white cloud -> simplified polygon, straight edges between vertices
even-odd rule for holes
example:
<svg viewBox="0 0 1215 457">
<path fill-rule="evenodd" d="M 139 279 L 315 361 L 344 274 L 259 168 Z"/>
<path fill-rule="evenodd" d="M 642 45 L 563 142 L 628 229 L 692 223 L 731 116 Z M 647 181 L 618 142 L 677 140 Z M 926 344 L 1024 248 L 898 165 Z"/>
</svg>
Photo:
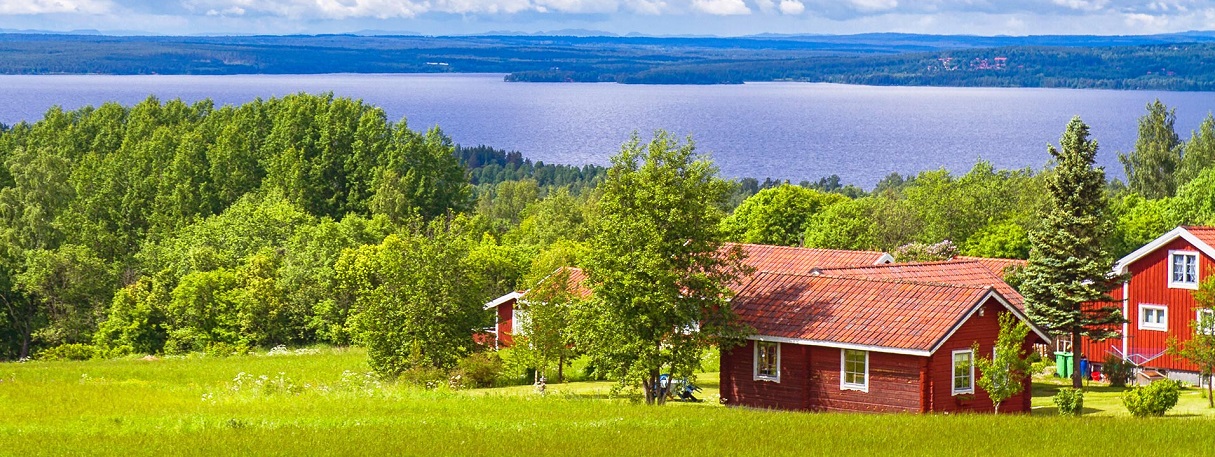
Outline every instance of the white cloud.
<svg viewBox="0 0 1215 457">
<path fill-rule="evenodd" d="M 65 13 L 90 14 L 100 14 L 110 12 L 113 6 L 112 2 L 108 0 L 0 0 L 0 15 L 23 15 Z"/>
<path fill-rule="evenodd" d="M 781 0 L 779 8 L 782 14 L 791 15 L 797 15 L 802 14 L 805 10 L 805 5 L 797 0 Z"/>
<path fill-rule="evenodd" d="M 693 0 L 691 5 L 694 10 L 704 13 L 721 16 L 740 15 L 746 15 L 751 13 L 751 11 L 742 0 Z"/>
<path fill-rule="evenodd" d="M 758 9 L 763 13 L 772 13 L 776 11 L 777 7 L 775 0 L 753 0 Z"/>
<path fill-rule="evenodd" d="M 868 12 L 874 12 L 890 10 L 897 8 L 899 4 L 898 0 L 850 0 L 850 3 L 858 10 Z"/>
<path fill-rule="evenodd" d="M 1106 7 L 1110 1 L 1107 0 L 1051 0 L 1056 5 L 1075 10 L 1088 11 L 1098 11 Z"/>
</svg>

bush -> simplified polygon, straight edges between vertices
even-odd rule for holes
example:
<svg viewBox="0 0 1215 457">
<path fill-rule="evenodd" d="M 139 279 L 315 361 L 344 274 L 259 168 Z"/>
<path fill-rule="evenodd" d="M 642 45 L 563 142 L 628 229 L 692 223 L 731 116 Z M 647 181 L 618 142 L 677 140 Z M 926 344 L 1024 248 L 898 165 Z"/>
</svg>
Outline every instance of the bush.
<svg viewBox="0 0 1215 457">
<path fill-rule="evenodd" d="M 440 368 L 423 365 L 416 365 L 403 371 L 397 378 L 398 381 L 414 385 L 428 389 L 435 389 L 441 386 L 449 383 L 449 377 L 447 372 Z"/>
<path fill-rule="evenodd" d="M 503 359 L 494 351 L 484 351 L 472 354 L 459 362 L 457 368 L 466 384 L 472 387 L 490 387 L 494 385 L 503 369 Z"/>
<path fill-rule="evenodd" d="M 225 357 L 237 355 L 243 355 L 249 352 L 247 347 L 243 345 L 236 345 L 224 342 L 213 342 L 206 347 L 205 352 L 206 356 L 219 357 Z"/>
<path fill-rule="evenodd" d="M 80 344 L 65 344 L 46 349 L 39 354 L 39 359 L 51 361 L 63 361 L 67 360 L 74 361 L 80 361 L 92 359 L 97 356 L 97 351 L 92 345 Z"/>
<path fill-rule="evenodd" d="M 1061 388 L 1053 398 L 1054 403 L 1056 404 L 1060 415 L 1065 416 L 1079 416 L 1083 409 L 1083 391 L 1080 389 L 1070 388 Z"/>
<path fill-rule="evenodd" d="M 1113 355 L 1108 355 L 1102 365 L 1101 370 L 1102 376 L 1109 382 L 1112 387 L 1125 387 L 1132 375 L 1134 365 Z"/>
<path fill-rule="evenodd" d="M 1136 386 L 1122 393 L 1122 400 L 1128 411 L 1135 417 L 1162 416 L 1170 409 L 1176 405 L 1179 399 L 1181 386 L 1179 382 L 1170 380 L 1159 380 L 1145 386 Z"/>
</svg>

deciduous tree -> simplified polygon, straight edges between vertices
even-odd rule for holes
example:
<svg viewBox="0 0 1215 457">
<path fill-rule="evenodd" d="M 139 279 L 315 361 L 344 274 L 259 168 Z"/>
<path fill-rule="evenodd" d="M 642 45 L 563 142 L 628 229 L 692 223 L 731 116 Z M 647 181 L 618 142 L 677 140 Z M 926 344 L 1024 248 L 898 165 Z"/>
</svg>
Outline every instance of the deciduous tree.
<svg viewBox="0 0 1215 457">
<path fill-rule="evenodd" d="M 1025 339 L 1030 330 L 1027 325 L 1010 312 L 1001 312 L 998 318 L 1000 328 L 992 357 L 981 356 L 977 343 L 973 349 L 975 360 L 975 366 L 980 372 L 976 384 L 988 394 L 992 401 L 997 415 L 1003 401 L 1021 393 L 1024 389 L 1023 381 L 1029 374 L 1030 365 L 1026 357 L 1028 353 L 1025 347 Z"/>
<path fill-rule="evenodd" d="M 594 296 L 576 309 L 576 345 L 592 356 L 596 366 L 622 385 L 643 386 L 647 404 L 664 404 L 668 389 L 659 385 L 659 377 L 666 372 L 677 378 L 691 376 L 698 367 L 701 353 L 713 344 L 728 345 L 743 332 L 729 306 L 730 284 L 747 272 L 740 246 L 722 250 L 724 236 L 719 228 L 731 185 L 718 177 L 717 170 L 708 159 L 696 154 L 691 141 L 682 143 L 660 130 L 648 144 L 642 144 L 636 134 L 613 159 L 603 190 L 596 232 L 586 266 Z"/>
<path fill-rule="evenodd" d="M 1207 398 L 1209 407 L 1215 408 L 1215 400 L 1212 396 L 1213 373 L 1215 375 L 1215 277 L 1209 277 L 1201 283 L 1200 289 L 1193 292 L 1193 296 L 1199 308 L 1197 319 L 1191 323 L 1191 333 L 1188 340 L 1180 342 L 1174 337 L 1170 337 L 1168 341 L 1168 353 L 1182 358 L 1199 367 L 1200 375 L 1207 377 Z"/>
<path fill-rule="evenodd" d="M 1148 113 L 1139 119 L 1139 133 L 1134 150 L 1128 154 L 1119 153 L 1119 160 L 1123 164 L 1128 181 L 1128 189 L 1150 199 L 1154 199 L 1172 196 L 1176 190 L 1175 174 L 1182 160 L 1182 144 L 1175 130 L 1175 109 L 1170 110 L 1158 99 L 1147 105 Z"/>
</svg>

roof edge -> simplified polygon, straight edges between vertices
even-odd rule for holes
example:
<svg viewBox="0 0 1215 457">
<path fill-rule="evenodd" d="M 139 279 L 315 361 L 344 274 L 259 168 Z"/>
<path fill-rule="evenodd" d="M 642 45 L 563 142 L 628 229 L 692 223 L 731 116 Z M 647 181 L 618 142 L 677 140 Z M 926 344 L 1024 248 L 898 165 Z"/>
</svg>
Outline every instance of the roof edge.
<svg viewBox="0 0 1215 457">
<path fill-rule="evenodd" d="M 814 346 L 845 349 L 863 350 L 875 352 L 917 356 L 927 357 L 931 355 L 931 351 L 873 345 L 856 344 L 822 340 L 816 340 L 782 337 L 763 335 L 754 335 L 746 339 L 756 341 L 775 342 L 809 346 Z"/>
<path fill-rule="evenodd" d="M 1215 260 L 1215 248 L 1214 248 L 1188 231 L 1186 226 L 1179 226 L 1168 232 L 1120 259 L 1115 263 L 1115 272 L 1118 274 L 1125 274 L 1129 265 L 1135 262 L 1178 238 L 1184 239 L 1192 244 L 1209 257 Z"/>
</svg>

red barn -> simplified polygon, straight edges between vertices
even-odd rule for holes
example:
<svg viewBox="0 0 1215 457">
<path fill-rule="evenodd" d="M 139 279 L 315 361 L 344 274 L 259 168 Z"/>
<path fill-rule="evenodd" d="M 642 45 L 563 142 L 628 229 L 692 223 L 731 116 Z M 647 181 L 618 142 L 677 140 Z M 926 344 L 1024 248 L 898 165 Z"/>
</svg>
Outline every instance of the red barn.
<svg viewBox="0 0 1215 457">
<path fill-rule="evenodd" d="M 1170 377 L 1198 383 L 1198 368 L 1182 359 L 1166 354 L 1167 340 L 1172 337 L 1182 342 L 1188 340 L 1192 332 L 1191 324 L 1196 321 L 1201 311 L 1192 295 L 1206 275 L 1215 270 L 1215 227 L 1178 227 L 1119 260 L 1115 267 L 1116 273 L 1128 275 L 1128 280 L 1110 294 L 1120 303 L 1127 322 L 1121 327 L 1123 338 L 1098 342 L 1084 340 L 1082 352 L 1099 370 L 1099 364 L 1108 354 L 1129 361 L 1139 367 L 1165 371 Z"/>
<path fill-rule="evenodd" d="M 993 411 L 992 401 L 975 384 L 972 347 L 977 344 L 981 354 L 991 354 L 998 332 L 998 313 L 1009 312 L 1031 326 L 1032 331 L 1024 344 L 1027 351 L 1036 342 L 1049 342 L 1047 334 L 1035 326 L 997 288 L 999 281 L 989 270 L 973 263 L 941 263 L 933 264 L 905 264 L 852 270 L 852 276 L 821 274 L 758 273 L 731 301 L 741 320 L 757 330 L 744 346 L 722 352 L 721 397 L 727 404 L 766 408 L 820 411 L 917 412 Z M 1005 401 L 1002 410 L 1029 412 L 1031 395 L 1027 379 L 1023 394 Z M 971 274 L 976 275 L 969 283 L 957 279 Z"/>
</svg>

